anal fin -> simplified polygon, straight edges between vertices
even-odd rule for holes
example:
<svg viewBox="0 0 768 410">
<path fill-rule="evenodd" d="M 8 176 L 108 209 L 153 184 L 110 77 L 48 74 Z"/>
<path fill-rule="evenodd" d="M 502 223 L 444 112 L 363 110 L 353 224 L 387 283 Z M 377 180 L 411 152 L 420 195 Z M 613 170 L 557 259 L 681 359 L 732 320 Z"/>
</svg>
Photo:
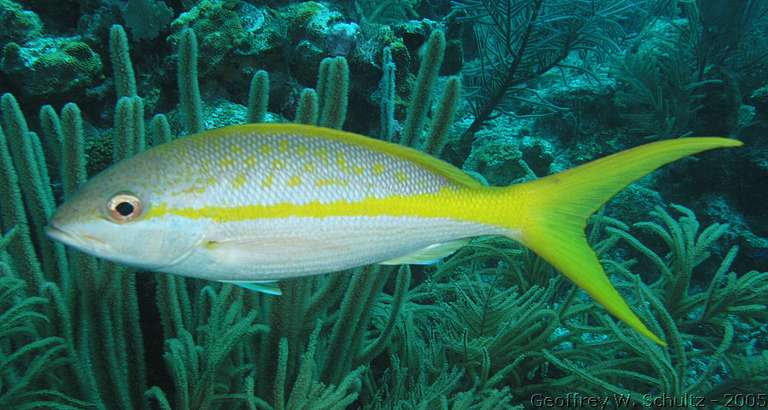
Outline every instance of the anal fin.
<svg viewBox="0 0 768 410">
<path fill-rule="evenodd" d="M 405 264 L 428 265 L 434 264 L 440 261 L 441 259 L 450 255 L 469 243 L 470 238 L 463 239 L 440 243 L 433 244 L 409 254 L 385 261 L 379 263 L 383 265 L 398 265 Z"/>
</svg>

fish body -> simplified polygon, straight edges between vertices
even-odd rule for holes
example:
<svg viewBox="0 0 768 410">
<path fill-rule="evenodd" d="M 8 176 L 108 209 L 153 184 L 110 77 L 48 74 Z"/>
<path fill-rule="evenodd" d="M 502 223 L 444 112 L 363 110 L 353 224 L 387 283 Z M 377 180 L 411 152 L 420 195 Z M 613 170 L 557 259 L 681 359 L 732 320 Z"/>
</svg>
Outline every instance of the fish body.
<svg viewBox="0 0 768 410">
<path fill-rule="evenodd" d="M 192 191 L 206 199 L 204 206 L 192 206 L 188 195 L 165 201 L 147 214 L 148 218 L 181 218 L 191 232 L 205 232 L 197 251 L 184 261 L 165 270 L 186 275 L 229 280 L 271 280 L 329 272 L 383 261 L 408 254 L 433 244 L 483 234 L 500 233 L 499 229 L 466 219 L 451 218 L 451 210 L 469 207 L 482 191 L 469 188 L 476 183 L 465 178 L 455 179 L 451 172 L 442 172 L 429 157 L 420 163 L 403 154 L 412 154 L 414 159 L 423 157 L 418 152 L 368 139 L 321 129 L 288 126 L 276 132 L 231 134 L 224 138 L 205 138 L 209 150 L 200 171 L 210 179 L 198 185 L 183 183 L 179 191 Z M 231 163 L 230 158 L 237 158 L 242 149 L 241 161 Z M 396 152 L 381 151 L 385 147 Z"/>
<path fill-rule="evenodd" d="M 81 205 L 64 206 L 54 218 L 51 226 L 73 225 L 67 210 L 106 203 L 108 198 L 122 192 L 133 193 L 145 205 L 141 216 L 129 224 L 117 225 L 122 235 L 136 231 L 135 251 L 103 252 L 99 256 L 154 270 L 207 279 L 234 281 L 264 281 L 329 272 L 396 258 L 437 243 L 486 234 L 514 234 L 509 230 L 489 223 L 493 218 L 473 220 L 470 215 L 489 215 L 485 188 L 457 169 L 414 150 L 352 134 L 317 127 L 286 125 L 252 125 L 227 128 L 183 138 L 133 157 L 96 176 L 83 190 Z"/>
<path fill-rule="evenodd" d="M 224 128 L 182 138 L 149 150 L 117 164 L 94 177 L 56 212 L 48 230 L 52 237 L 94 255 L 141 268 L 219 281 L 259 282 L 324 273 L 374 263 L 419 263 L 451 253 L 467 238 L 483 235 L 505 235 L 535 250 L 605 306 L 610 312 L 659 343 L 663 343 L 642 324 L 611 285 L 582 234 L 588 216 L 621 188 L 667 162 L 706 149 L 741 144 L 736 141 L 719 138 L 695 138 L 667 141 L 636 148 L 530 183 L 506 187 L 485 187 L 454 166 L 412 149 L 350 133 L 311 126 L 288 124 L 254 124 Z"/>
</svg>

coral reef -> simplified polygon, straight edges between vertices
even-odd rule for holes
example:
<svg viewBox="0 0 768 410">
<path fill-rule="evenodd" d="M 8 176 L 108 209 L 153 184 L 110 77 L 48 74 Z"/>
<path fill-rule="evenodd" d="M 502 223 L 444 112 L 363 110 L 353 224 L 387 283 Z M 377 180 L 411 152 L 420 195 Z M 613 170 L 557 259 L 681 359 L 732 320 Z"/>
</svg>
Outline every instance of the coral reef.
<svg viewBox="0 0 768 410">
<path fill-rule="evenodd" d="M 16 86 L 22 91 L 23 95 L 45 98 L 60 98 L 65 95 L 82 94 L 85 89 L 95 85 L 103 76 L 101 58 L 86 44 L 80 41 L 60 40 L 49 40 L 31 41 L 22 46 L 12 42 L 4 45 L 2 59 L 2 69 Z"/>
<path fill-rule="evenodd" d="M 768 221 L 765 217 L 768 127 L 766 5 L 753 1 L 722 9 L 724 2 L 564 1 L 560 0 L 287 2 L 226 0 L 28 1 L 0 0 L 0 90 L 0 362 L 0 408 L 323 409 L 493 409 L 537 406 L 537 400 L 575 396 L 625 399 L 634 406 L 653 405 L 664 397 L 720 399 L 731 393 L 761 393 L 768 382 Z M 452 161 L 485 184 L 500 185 L 534 179 L 650 139 L 713 132 L 745 140 L 742 152 L 712 153 L 675 164 L 633 185 L 592 218 L 586 236 L 619 289 L 650 328 L 669 343 L 664 349 L 613 320 L 537 255 L 508 240 L 477 237 L 451 257 L 431 266 L 376 266 L 282 282 L 280 298 L 229 285 L 133 270 L 87 256 L 46 239 L 44 229 L 57 203 L 69 198 L 90 175 L 145 149 L 201 130 L 239 122 L 289 122 L 347 129 L 407 145 Z"/>
</svg>

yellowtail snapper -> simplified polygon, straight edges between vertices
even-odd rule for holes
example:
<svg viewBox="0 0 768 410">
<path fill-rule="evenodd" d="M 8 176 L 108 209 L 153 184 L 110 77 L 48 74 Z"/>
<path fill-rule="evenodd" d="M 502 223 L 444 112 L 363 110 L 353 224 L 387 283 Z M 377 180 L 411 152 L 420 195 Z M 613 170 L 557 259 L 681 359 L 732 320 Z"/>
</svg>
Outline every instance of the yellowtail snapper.
<svg viewBox="0 0 768 410">
<path fill-rule="evenodd" d="M 225 282 L 279 295 L 276 280 L 336 271 L 368 264 L 430 264 L 458 250 L 469 238 L 481 235 L 502 235 L 520 242 L 552 264 L 620 320 L 661 345 L 665 344 L 641 322 L 610 282 L 584 235 L 587 218 L 622 188 L 668 162 L 709 149 L 740 146 L 742 142 L 723 138 L 683 138 L 645 144 L 536 181 L 505 187 L 485 187 L 458 168 L 413 149 L 337 130 L 294 124 L 249 124 L 208 131 L 163 144 L 116 164 L 89 180 L 78 193 L 58 209 L 47 230 L 50 236 L 89 254 L 144 269 Z"/>
</svg>

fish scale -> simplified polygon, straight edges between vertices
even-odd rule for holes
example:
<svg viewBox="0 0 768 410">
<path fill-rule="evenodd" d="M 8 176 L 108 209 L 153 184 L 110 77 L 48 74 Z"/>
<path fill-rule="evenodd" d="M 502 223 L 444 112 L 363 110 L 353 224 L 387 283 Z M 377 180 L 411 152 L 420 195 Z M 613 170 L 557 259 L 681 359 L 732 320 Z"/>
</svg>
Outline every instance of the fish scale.
<svg viewBox="0 0 768 410">
<path fill-rule="evenodd" d="M 342 142 L 297 134 L 279 133 L 263 135 L 245 132 L 237 134 L 200 139 L 195 136 L 178 140 L 180 152 L 187 153 L 176 159 L 183 164 L 198 161 L 204 164 L 200 174 L 184 172 L 170 182 L 178 185 L 178 203 L 188 203 L 190 197 L 205 193 L 205 206 L 233 206 L 245 203 L 267 205 L 286 202 L 300 204 L 316 201 L 326 203 L 340 200 L 353 201 L 371 197 L 383 198 L 394 195 L 408 195 L 437 192 L 444 188 L 458 189 L 458 185 L 443 176 L 432 173 L 410 162 L 367 148 L 346 144 Z M 258 158 L 254 161 L 245 161 L 244 155 Z M 155 155 L 149 155 L 146 161 L 155 161 Z M 298 183 L 291 184 L 292 178 L 298 178 Z"/>
</svg>

